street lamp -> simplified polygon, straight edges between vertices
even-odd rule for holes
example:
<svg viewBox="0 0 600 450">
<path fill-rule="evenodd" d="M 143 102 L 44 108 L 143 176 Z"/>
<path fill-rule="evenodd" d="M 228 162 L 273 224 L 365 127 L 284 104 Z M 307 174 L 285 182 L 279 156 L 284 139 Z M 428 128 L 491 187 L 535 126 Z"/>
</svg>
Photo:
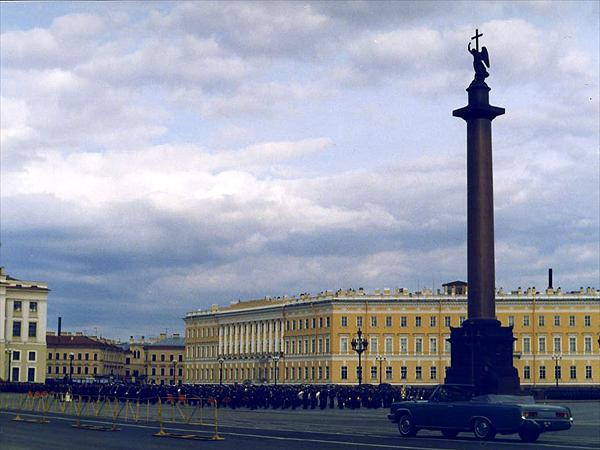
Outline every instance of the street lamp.
<svg viewBox="0 0 600 450">
<path fill-rule="evenodd" d="M 73 370 L 73 366 L 74 354 L 72 351 L 69 355 L 70 360 L 69 371 L 69 381 L 70 383 L 72 382 Z"/>
<path fill-rule="evenodd" d="M 274 372 L 274 383 L 275 387 L 277 385 L 278 373 L 279 372 L 278 365 L 281 355 L 274 355 L 273 354 L 272 359 L 275 365 Z"/>
<path fill-rule="evenodd" d="M 377 355 L 375 360 L 379 362 L 379 383 L 381 386 L 382 382 L 382 362 L 386 360 L 386 357 L 381 355 Z"/>
<path fill-rule="evenodd" d="M 361 354 L 367 349 L 368 345 L 368 340 L 364 338 L 360 327 L 357 332 L 357 337 L 353 338 L 351 342 L 352 349 L 357 352 L 359 361 L 357 374 L 358 376 L 358 383 L 360 387 L 362 380 L 362 371 Z"/>
<path fill-rule="evenodd" d="M 219 363 L 220 367 L 220 380 L 219 384 L 222 385 L 223 381 L 223 367 L 224 359 L 223 357 L 219 357 L 217 361 Z"/>
<path fill-rule="evenodd" d="M 11 380 L 11 370 L 12 354 L 13 350 L 9 348 L 4 350 L 7 356 L 8 364 L 8 373 L 7 380 L 10 384 Z"/>
<path fill-rule="evenodd" d="M 556 387 L 560 386 L 559 385 L 559 378 L 558 374 L 559 368 L 559 363 L 563 356 L 559 353 L 553 353 L 552 358 L 555 362 L 554 374 L 555 378 Z"/>
</svg>

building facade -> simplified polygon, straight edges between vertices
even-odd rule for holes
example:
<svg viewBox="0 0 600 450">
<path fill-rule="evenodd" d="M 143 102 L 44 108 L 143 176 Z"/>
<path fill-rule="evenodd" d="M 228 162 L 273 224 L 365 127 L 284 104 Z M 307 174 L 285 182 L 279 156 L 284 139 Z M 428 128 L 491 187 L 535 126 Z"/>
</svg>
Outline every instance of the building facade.
<svg viewBox="0 0 600 450">
<path fill-rule="evenodd" d="M 49 290 L 46 283 L 19 280 L 7 275 L 3 267 L 0 268 L 0 379 L 18 382 L 44 382 L 46 367 L 46 344 L 45 340 L 47 317 L 47 302 Z"/>
<path fill-rule="evenodd" d="M 358 356 L 352 349 L 352 340 L 360 329 L 369 342 L 369 348 L 362 355 L 363 382 L 421 385 L 431 385 L 443 382 L 446 367 L 450 366 L 450 327 L 458 327 L 467 316 L 467 288 L 465 284 L 450 283 L 435 294 L 431 290 L 415 293 L 402 289 L 385 289 L 369 294 L 362 290 L 328 291 L 315 296 L 306 295 L 239 302 L 226 307 L 213 306 L 210 310 L 189 312 L 185 318 L 186 329 L 185 380 L 191 383 L 228 383 L 248 381 L 256 383 L 279 383 L 326 383 L 355 384 L 357 380 Z M 523 291 L 519 289 L 512 292 L 498 291 L 496 299 L 497 318 L 505 325 L 513 325 L 515 339 L 514 360 L 522 385 L 543 386 L 555 384 L 584 385 L 600 385 L 600 294 L 593 288 L 567 293 L 549 288 L 543 294 L 533 288 Z"/>
<path fill-rule="evenodd" d="M 144 352 L 146 360 L 146 379 L 148 383 L 160 385 L 167 384 L 171 385 L 182 384 L 184 381 L 184 365 L 185 339 L 176 333 L 167 338 L 166 334 L 161 334 L 158 340 L 144 345 Z"/>
<path fill-rule="evenodd" d="M 143 336 L 141 340 L 135 340 L 132 335 L 128 343 L 121 344 L 122 347 L 125 353 L 125 364 L 124 368 L 125 372 L 125 380 L 132 382 L 145 382 L 147 379 L 147 361 L 145 349 L 146 343 Z"/>
<path fill-rule="evenodd" d="M 122 347 L 111 341 L 95 337 L 85 336 L 81 333 L 63 333 L 59 336 L 49 332 L 46 337 L 47 349 L 47 358 L 46 379 L 57 379 L 90 380 L 100 378 L 119 379 L 124 377 L 125 353 Z"/>
</svg>

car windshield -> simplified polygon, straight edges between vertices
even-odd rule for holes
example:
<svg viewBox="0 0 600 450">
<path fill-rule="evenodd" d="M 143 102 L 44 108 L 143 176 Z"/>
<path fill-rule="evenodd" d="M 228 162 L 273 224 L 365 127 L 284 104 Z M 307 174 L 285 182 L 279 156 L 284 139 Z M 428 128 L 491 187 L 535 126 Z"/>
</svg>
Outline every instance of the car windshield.
<svg viewBox="0 0 600 450">
<path fill-rule="evenodd" d="M 508 395 L 498 395 L 488 394 L 474 397 L 471 400 L 472 402 L 487 403 L 518 404 L 531 404 L 535 403 L 534 397 L 530 396 Z"/>
<path fill-rule="evenodd" d="M 473 389 L 469 386 L 463 386 L 441 385 L 434 391 L 429 400 L 431 401 L 444 402 L 450 402 L 469 401 L 473 396 Z"/>
</svg>

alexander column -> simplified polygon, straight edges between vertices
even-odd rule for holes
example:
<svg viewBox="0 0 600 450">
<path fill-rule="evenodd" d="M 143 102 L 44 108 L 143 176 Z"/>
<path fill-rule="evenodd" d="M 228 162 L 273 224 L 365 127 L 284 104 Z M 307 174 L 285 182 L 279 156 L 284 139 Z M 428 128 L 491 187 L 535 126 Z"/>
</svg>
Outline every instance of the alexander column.
<svg viewBox="0 0 600 450">
<path fill-rule="evenodd" d="M 493 119 L 505 113 L 504 108 L 489 105 L 489 88 L 485 81 L 489 74 L 485 68 L 490 66 L 486 47 L 479 48 L 479 39 L 482 35 L 476 29 L 475 36 L 470 40 L 475 40 L 475 49 L 469 44 L 468 49 L 474 59 L 474 79 L 468 88 L 468 106 L 453 111 L 454 116 L 464 119 L 467 123 L 467 147 L 468 257 L 468 319 L 458 328 L 451 328 L 451 366 L 447 369 L 445 383 L 473 384 L 480 393 L 513 393 L 519 390 L 519 375 L 513 365 L 513 338 L 512 327 L 502 327 L 495 314 L 495 271 L 492 150 L 491 124 Z"/>
</svg>

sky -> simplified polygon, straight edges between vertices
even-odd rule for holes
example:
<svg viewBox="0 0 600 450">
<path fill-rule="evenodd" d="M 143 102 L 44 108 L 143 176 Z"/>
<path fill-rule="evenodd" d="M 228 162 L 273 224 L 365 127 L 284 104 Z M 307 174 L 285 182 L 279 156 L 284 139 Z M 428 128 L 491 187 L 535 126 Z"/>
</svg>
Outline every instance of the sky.
<svg viewBox="0 0 600 450">
<path fill-rule="evenodd" d="M 61 2 L 1 3 L 0 76 L 0 263 L 11 276 L 50 284 L 48 327 L 55 330 L 57 317 L 63 316 L 63 329 L 120 338 L 183 330 L 185 312 L 246 299 L 350 288 L 439 288 L 443 282 L 466 278 L 466 125 L 451 112 L 465 105 L 473 70 L 467 44 L 477 27 L 490 54 L 490 103 L 507 109 L 493 124 L 496 255 L 496 285 L 505 289 L 547 286 L 547 268 L 554 268 L 554 284 L 568 290 L 600 285 L 599 162 L 599 1 L 438 2 L 203 2 Z"/>
</svg>

